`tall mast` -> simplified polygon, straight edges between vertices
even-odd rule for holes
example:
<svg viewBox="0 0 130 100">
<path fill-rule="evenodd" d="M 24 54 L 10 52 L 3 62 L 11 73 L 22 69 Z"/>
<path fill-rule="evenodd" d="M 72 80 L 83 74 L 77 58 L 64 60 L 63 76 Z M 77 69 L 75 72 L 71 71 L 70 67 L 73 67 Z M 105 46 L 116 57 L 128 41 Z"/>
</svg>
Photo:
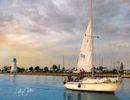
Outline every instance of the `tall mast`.
<svg viewBox="0 0 130 100">
<path fill-rule="evenodd" d="M 63 68 L 64 66 L 64 55 L 62 61 L 63 59 Z"/>
<path fill-rule="evenodd" d="M 94 75 L 94 64 L 93 66 L 94 60 L 94 51 L 93 53 L 94 49 L 93 51 L 94 47 L 93 44 L 94 46 L 93 37 L 93 2 L 94 1 L 90 0 L 90 15 L 91 27 L 91 36 L 92 42 L 91 40 L 92 48 L 91 46 L 92 52 L 92 78 Z"/>
</svg>

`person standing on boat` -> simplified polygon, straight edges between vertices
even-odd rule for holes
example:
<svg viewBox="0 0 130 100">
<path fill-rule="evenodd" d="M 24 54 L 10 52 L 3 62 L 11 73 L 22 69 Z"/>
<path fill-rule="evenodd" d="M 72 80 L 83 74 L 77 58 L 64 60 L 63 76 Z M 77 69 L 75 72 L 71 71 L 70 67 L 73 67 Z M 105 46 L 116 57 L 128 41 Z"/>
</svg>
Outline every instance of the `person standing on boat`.
<svg viewBox="0 0 130 100">
<path fill-rule="evenodd" d="M 81 70 L 80 71 L 78 74 L 77 79 L 78 81 L 82 79 L 83 79 L 84 72 Z"/>
<path fill-rule="evenodd" d="M 71 77 L 69 74 L 68 79 L 69 82 L 73 81 L 72 75 Z"/>
</svg>

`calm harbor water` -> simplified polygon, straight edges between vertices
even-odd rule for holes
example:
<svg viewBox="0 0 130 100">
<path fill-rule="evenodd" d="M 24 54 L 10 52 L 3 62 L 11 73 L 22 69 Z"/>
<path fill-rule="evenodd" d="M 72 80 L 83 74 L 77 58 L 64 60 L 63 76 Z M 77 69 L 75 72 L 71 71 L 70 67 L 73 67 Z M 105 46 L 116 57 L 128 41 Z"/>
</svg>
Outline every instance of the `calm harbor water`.
<svg viewBox="0 0 130 100">
<path fill-rule="evenodd" d="M 116 94 L 97 93 L 83 92 L 70 91 L 65 89 L 63 85 L 63 77 L 51 76 L 40 76 L 22 75 L 2 75 L 1 73 L 0 78 L 0 100 L 130 100 L 130 79 L 123 79 L 123 83 L 121 84 L 119 88 L 115 93 Z"/>
</svg>

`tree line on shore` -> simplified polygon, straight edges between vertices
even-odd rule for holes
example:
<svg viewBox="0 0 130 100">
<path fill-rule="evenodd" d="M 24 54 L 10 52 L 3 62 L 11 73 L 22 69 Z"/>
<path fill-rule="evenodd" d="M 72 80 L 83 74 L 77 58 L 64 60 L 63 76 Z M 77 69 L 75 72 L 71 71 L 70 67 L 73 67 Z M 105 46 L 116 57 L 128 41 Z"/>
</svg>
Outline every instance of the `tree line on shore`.
<svg viewBox="0 0 130 100">
<path fill-rule="evenodd" d="M 17 72 L 62 72 L 60 73 L 67 72 L 71 73 L 77 70 L 76 69 L 75 67 L 72 68 L 71 66 L 71 69 L 66 69 L 66 67 L 60 67 L 60 65 L 56 65 L 54 64 L 53 66 L 49 67 L 46 66 L 42 68 L 43 67 L 37 66 L 34 67 L 32 66 L 28 68 L 17 67 Z M 100 66 L 95 68 L 94 66 L 95 73 L 116 73 L 121 72 L 119 73 L 124 73 L 124 66 L 122 62 L 119 68 L 120 69 L 117 69 L 107 70 L 106 67 Z M 8 72 L 6 73 L 10 72 L 11 68 L 11 66 L 4 66 L 2 70 L 1 68 L 1 72 Z"/>
<path fill-rule="evenodd" d="M 69 71 L 64 67 L 61 68 L 59 64 L 58 66 L 54 64 L 53 66 L 49 67 L 46 66 L 42 68 L 43 67 L 38 66 L 32 67 L 34 66 L 29 67 L 29 68 L 17 67 L 17 72 L 64 72 Z M 1 68 L 1 72 L 10 72 L 11 68 L 11 66 L 4 66 L 2 70 Z M 70 70 L 69 70 L 70 72 L 72 71 Z"/>
</svg>

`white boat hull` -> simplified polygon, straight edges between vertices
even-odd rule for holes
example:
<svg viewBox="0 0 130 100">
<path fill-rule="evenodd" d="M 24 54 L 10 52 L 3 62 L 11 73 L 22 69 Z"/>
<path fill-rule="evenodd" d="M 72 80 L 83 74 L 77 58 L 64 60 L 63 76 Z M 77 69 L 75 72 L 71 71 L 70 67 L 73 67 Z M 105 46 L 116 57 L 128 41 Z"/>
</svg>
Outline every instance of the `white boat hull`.
<svg viewBox="0 0 130 100">
<path fill-rule="evenodd" d="M 115 92 L 117 89 L 120 83 L 121 82 L 109 83 L 89 83 L 75 82 L 67 82 L 65 85 L 66 88 L 71 90 L 86 91 L 91 91 L 95 92 L 93 91 L 98 92 Z"/>
</svg>

